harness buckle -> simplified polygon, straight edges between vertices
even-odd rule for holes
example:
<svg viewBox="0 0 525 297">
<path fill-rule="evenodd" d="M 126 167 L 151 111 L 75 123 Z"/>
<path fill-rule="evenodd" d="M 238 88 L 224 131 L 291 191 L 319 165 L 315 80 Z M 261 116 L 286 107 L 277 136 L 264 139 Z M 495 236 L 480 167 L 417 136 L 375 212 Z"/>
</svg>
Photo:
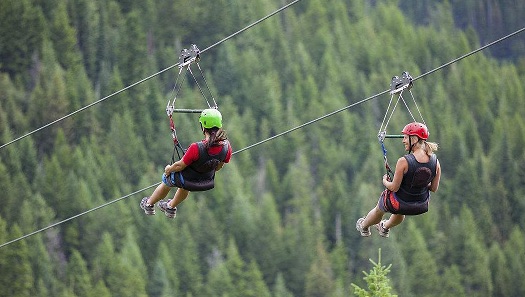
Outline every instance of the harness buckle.
<svg viewBox="0 0 525 297">
<path fill-rule="evenodd" d="M 412 88 L 413 84 L 413 79 L 407 71 L 406 71 L 404 72 L 403 72 L 401 77 L 395 76 L 392 79 L 390 86 L 390 94 L 393 94 L 401 92 L 405 90 L 409 90 Z"/>
</svg>

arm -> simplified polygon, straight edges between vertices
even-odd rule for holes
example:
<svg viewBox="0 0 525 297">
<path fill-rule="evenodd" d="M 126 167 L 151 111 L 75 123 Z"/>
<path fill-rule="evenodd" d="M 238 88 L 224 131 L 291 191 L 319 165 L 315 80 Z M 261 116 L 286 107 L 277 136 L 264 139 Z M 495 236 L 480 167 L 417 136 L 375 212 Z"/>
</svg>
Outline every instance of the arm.
<svg viewBox="0 0 525 297">
<path fill-rule="evenodd" d="M 181 160 L 180 160 L 170 165 L 166 165 L 165 170 L 165 175 L 167 176 L 172 172 L 177 172 L 181 171 L 187 167 L 187 165 Z"/>
<path fill-rule="evenodd" d="M 388 189 L 393 192 L 397 192 L 398 191 L 402 181 L 404 175 L 408 169 L 408 163 L 404 157 L 400 157 L 402 158 L 399 158 L 396 164 L 393 180 L 388 182 L 386 173 L 383 177 L 383 185 Z"/>
<path fill-rule="evenodd" d="M 436 171 L 436 175 L 431 182 L 429 186 L 429 190 L 433 192 L 436 192 L 438 189 L 440 180 L 441 170 L 439 160 L 437 162 Z"/>
</svg>

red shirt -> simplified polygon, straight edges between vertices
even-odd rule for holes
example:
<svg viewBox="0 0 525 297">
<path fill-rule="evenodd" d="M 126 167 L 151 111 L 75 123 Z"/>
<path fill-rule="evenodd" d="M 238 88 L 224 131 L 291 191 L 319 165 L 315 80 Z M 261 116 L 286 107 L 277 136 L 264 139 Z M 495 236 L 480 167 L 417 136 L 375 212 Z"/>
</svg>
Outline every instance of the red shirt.
<svg viewBox="0 0 525 297">
<path fill-rule="evenodd" d="M 192 143 L 187 150 L 182 158 L 182 160 L 187 166 L 199 159 L 199 151 L 197 143 Z M 222 146 L 213 146 L 208 149 L 208 153 L 211 155 L 215 155 L 219 154 L 222 150 Z M 228 163 L 230 160 L 232 152 L 232 148 L 228 141 L 228 148 L 224 162 L 224 163 Z M 206 143 L 206 140 L 203 140 L 203 143 Z"/>
</svg>

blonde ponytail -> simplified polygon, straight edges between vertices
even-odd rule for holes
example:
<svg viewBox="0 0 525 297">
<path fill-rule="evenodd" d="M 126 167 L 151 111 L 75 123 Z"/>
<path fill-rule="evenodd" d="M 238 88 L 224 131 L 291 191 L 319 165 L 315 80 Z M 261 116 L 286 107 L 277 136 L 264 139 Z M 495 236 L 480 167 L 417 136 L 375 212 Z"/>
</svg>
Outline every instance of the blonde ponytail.
<svg viewBox="0 0 525 297">
<path fill-rule="evenodd" d="M 430 156 L 432 155 L 434 151 L 437 151 L 439 146 L 438 143 L 425 141 L 424 144 L 424 149 L 427 155 Z"/>
</svg>

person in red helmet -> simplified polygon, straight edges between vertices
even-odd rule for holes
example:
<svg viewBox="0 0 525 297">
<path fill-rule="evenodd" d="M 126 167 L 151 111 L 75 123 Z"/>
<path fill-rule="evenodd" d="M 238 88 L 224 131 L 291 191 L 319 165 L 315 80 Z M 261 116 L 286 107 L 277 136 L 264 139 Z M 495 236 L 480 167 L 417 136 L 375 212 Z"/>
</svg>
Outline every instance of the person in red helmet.
<svg viewBox="0 0 525 297">
<path fill-rule="evenodd" d="M 436 192 L 439 186 L 441 171 L 440 163 L 434 153 L 438 148 L 438 144 L 427 141 L 429 134 L 427 127 L 423 123 L 413 122 L 406 125 L 402 131 L 403 135 L 403 143 L 408 154 L 398 159 L 395 168 L 393 179 L 390 181 L 386 173 L 383 177 L 383 184 L 386 188 L 382 193 L 376 206 L 364 217 L 358 219 L 356 223 L 356 229 L 360 232 L 361 236 L 371 236 L 370 226 L 375 226 L 380 236 L 389 237 L 389 230 L 403 221 L 406 215 L 416 215 L 424 213 L 428 211 L 428 205 L 430 197 L 430 192 Z M 388 220 L 382 220 L 383 216 L 387 212 L 392 214 Z"/>
</svg>

